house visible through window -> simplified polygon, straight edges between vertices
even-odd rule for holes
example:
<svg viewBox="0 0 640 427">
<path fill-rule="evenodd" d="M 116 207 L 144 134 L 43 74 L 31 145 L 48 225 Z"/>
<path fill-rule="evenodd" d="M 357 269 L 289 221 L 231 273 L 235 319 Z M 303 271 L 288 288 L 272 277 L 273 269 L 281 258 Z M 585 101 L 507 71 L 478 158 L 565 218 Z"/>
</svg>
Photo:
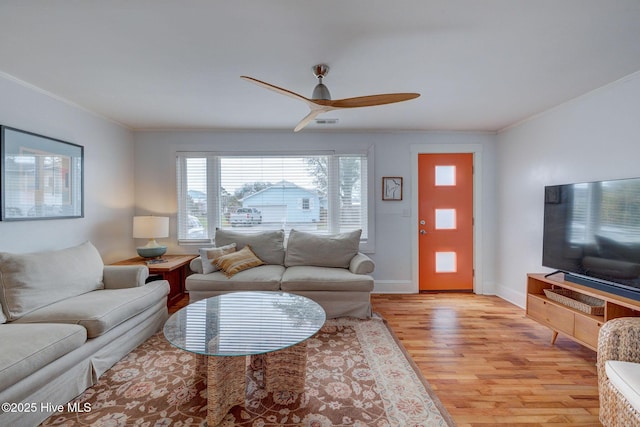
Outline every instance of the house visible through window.
<svg viewBox="0 0 640 427">
<path fill-rule="evenodd" d="M 178 209 L 178 238 L 181 243 L 199 242 L 214 238 L 216 228 L 250 232 L 273 229 L 293 229 L 321 234 L 332 234 L 359 229 L 363 229 L 362 238 L 365 243 L 369 237 L 370 208 L 369 187 L 368 158 L 366 154 L 282 155 L 220 155 L 209 153 L 177 153 Z"/>
</svg>

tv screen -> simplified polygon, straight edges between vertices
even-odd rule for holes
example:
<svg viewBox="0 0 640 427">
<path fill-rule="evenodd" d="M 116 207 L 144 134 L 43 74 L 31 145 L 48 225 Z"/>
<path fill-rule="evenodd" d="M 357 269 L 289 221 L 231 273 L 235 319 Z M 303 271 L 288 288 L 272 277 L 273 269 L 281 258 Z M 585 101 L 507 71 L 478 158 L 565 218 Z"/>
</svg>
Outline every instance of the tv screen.
<svg viewBox="0 0 640 427">
<path fill-rule="evenodd" d="M 543 266 L 595 280 L 596 287 L 616 293 L 616 287 L 638 293 L 638 296 L 624 295 L 636 298 L 640 297 L 640 178 L 550 186 L 545 187 L 543 253 Z M 598 283 L 603 283 L 608 286 L 604 289 Z M 581 280 L 577 283 L 590 284 Z"/>
</svg>

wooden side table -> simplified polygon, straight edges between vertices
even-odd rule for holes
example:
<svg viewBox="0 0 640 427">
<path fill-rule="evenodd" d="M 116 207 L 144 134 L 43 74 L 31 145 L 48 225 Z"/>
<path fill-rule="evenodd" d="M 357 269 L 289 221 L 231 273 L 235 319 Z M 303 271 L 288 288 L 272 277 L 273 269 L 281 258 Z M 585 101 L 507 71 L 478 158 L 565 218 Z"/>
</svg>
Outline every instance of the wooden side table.
<svg viewBox="0 0 640 427">
<path fill-rule="evenodd" d="M 163 263 L 147 264 L 147 259 L 140 257 L 132 258 L 114 263 L 113 265 L 145 265 L 148 267 L 150 276 L 159 276 L 160 279 L 169 281 L 170 289 L 167 302 L 169 306 L 177 302 L 184 296 L 185 284 L 185 279 L 191 272 L 188 264 L 198 255 L 163 255 L 161 258 L 167 261 Z"/>
</svg>

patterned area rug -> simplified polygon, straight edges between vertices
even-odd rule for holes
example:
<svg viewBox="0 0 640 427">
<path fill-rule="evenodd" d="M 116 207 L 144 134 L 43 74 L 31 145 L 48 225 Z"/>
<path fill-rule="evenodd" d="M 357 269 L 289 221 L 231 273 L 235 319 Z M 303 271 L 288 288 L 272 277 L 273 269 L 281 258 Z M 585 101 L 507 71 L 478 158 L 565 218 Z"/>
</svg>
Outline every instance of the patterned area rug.
<svg viewBox="0 0 640 427">
<path fill-rule="evenodd" d="M 253 366 L 247 372 L 247 393 L 245 405 L 234 407 L 219 426 L 311 426 L 315 427 L 334 426 L 378 427 L 389 426 L 451 426 L 455 424 L 383 320 L 375 318 L 371 320 L 343 319 L 328 320 L 323 328 L 308 341 L 308 356 L 305 391 L 301 396 L 286 393 L 269 395 L 261 387 L 263 374 L 259 366 Z M 90 411 L 78 413 L 56 413 L 44 422 L 43 426 L 87 426 L 102 427 L 133 426 L 205 426 L 206 410 L 206 364 L 205 358 L 173 348 L 160 333 L 150 338 L 103 375 L 95 386 L 87 390 L 75 400 L 83 408 L 90 407 Z"/>
</svg>

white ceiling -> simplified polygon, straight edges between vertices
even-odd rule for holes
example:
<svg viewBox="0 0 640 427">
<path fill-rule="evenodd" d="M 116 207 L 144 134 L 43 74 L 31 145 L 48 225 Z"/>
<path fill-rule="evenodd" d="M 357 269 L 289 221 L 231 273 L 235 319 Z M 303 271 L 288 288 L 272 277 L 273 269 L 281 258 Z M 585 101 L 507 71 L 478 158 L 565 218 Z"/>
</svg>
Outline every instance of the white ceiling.
<svg viewBox="0 0 640 427">
<path fill-rule="evenodd" d="M 248 75 L 309 97 L 316 82 L 310 68 L 317 63 L 327 63 L 332 69 L 324 81 L 335 99 L 390 92 L 420 92 L 421 98 L 399 104 L 330 112 L 324 117 L 340 119 L 338 125 L 312 125 L 305 129 L 366 130 L 455 130 L 496 131 L 640 70 L 640 0 L 317 0 L 1 0 L 0 5 L 0 72 L 29 84 L 134 129 L 292 129 L 308 110 L 305 104 L 241 80 L 239 75 Z"/>
</svg>

